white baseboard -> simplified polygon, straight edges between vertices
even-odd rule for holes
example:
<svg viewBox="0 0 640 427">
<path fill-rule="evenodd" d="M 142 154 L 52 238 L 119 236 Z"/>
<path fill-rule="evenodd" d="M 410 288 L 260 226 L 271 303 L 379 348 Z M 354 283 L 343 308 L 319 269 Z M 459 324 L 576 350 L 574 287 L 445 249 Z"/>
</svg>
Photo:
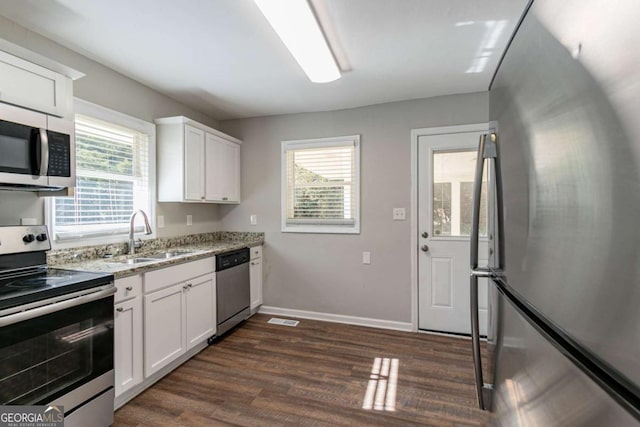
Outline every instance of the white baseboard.
<svg viewBox="0 0 640 427">
<path fill-rule="evenodd" d="M 279 315 L 289 317 L 323 321 L 353 325 L 386 329 L 410 332 L 413 331 L 411 322 L 402 322 L 351 316 L 317 312 L 277 307 L 269 306 L 261 306 L 259 310 L 260 314 Z"/>
</svg>

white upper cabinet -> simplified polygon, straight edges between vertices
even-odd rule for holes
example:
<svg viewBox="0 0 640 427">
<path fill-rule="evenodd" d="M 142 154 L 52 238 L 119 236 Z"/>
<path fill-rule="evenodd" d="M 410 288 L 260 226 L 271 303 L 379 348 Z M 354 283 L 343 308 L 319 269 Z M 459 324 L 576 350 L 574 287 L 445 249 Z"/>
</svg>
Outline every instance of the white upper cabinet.
<svg viewBox="0 0 640 427">
<path fill-rule="evenodd" d="M 201 201 L 206 199 L 205 194 L 205 181 L 203 178 L 206 172 L 205 165 L 205 158 L 203 155 L 205 148 L 205 133 L 201 130 L 185 124 L 184 131 L 185 144 L 184 151 L 185 160 L 184 165 L 185 169 L 184 174 L 184 199 L 191 201 Z"/>
<path fill-rule="evenodd" d="M 215 135 L 207 133 L 206 138 L 205 156 L 206 162 L 205 198 L 208 200 L 214 200 L 224 202 L 240 202 L 240 145 L 226 140 Z"/>
<path fill-rule="evenodd" d="M 72 79 L 54 71 L 12 55 L 4 51 L 0 51 L 0 101 L 6 103 L 61 117 L 69 116 L 72 112 L 73 94 L 73 84 Z"/>
<path fill-rule="evenodd" d="M 158 201 L 164 202 L 240 203 L 240 140 L 184 117 L 180 116 L 155 120 L 157 125 L 158 189 Z"/>
</svg>

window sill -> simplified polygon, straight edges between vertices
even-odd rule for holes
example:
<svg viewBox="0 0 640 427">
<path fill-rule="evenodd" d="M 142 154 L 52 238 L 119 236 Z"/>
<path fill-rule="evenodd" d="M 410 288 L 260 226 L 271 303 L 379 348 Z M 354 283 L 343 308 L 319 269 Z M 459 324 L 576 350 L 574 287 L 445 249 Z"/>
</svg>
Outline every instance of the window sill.
<svg viewBox="0 0 640 427">
<path fill-rule="evenodd" d="M 312 226 L 304 226 L 296 227 L 291 226 L 287 227 L 283 227 L 280 232 L 287 233 L 295 233 L 318 234 L 360 234 L 360 228 L 351 227 L 347 228 L 343 227 L 334 227 Z"/>
</svg>

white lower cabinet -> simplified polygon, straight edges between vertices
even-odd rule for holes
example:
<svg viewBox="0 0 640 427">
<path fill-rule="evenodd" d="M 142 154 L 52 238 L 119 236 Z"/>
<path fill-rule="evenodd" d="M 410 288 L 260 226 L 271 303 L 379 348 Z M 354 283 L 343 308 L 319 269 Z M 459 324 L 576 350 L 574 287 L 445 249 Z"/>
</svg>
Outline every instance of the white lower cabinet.
<svg viewBox="0 0 640 427">
<path fill-rule="evenodd" d="M 142 341 L 142 302 L 140 297 L 115 304 L 114 326 L 115 330 L 114 349 L 115 394 L 119 395 L 142 382 L 143 378 Z"/>
<path fill-rule="evenodd" d="M 163 368 L 197 345 L 202 343 L 216 333 L 216 293 L 214 268 L 215 264 L 214 257 L 152 271 L 145 274 L 144 319 L 144 355 L 145 377 L 149 377 Z"/>
<path fill-rule="evenodd" d="M 140 274 L 116 280 L 115 284 L 117 291 L 115 296 L 114 329 L 114 354 L 115 392 L 116 396 L 120 395 L 136 386 L 143 381 L 143 326 L 142 303 L 142 278 Z"/>
<path fill-rule="evenodd" d="M 214 335 L 216 331 L 216 302 L 215 279 L 214 273 L 190 281 L 186 286 L 185 295 L 186 331 L 187 350 L 192 348 L 203 341 Z"/>
<path fill-rule="evenodd" d="M 250 306 L 252 313 L 255 313 L 263 303 L 262 280 L 263 282 L 262 257 L 262 246 L 258 246 L 250 249 L 250 292 L 251 304 Z"/>
<path fill-rule="evenodd" d="M 186 351 L 185 340 L 186 319 L 183 284 L 178 284 L 144 296 L 145 324 L 145 347 L 144 351 L 145 357 L 145 377 L 149 376 L 161 369 Z"/>
<path fill-rule="evenodd" d="M 116 280 L 117 292 L 115 296 L 115 379 L 116 407 L 119 407 L 206 346 L 206 340 L 216 334 L 216 304 L 215 257 L 211 257 L 155 270 L 139 275 Z"/>
</svg>

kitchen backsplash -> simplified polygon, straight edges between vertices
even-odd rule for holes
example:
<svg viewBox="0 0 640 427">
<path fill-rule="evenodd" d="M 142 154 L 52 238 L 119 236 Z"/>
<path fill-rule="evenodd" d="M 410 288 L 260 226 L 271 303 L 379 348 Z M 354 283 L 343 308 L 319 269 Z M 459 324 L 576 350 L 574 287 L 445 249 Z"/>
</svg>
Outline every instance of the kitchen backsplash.
<svg viewBox="0 0 640 427">
<path fill-rule="evenodd" d="M 260 232 L 228 232 L 214 232 L 173 237 L 144 240 L 144 244 L 142 248 L 136 250 L 137 253 L 149 253 L 180 246 L 200 244 L 208 242 L 246 242 L 250 243 L 264 240 L 264 233 Z M 122 243 L 91 246 L 48 251 L 47 256 L 47 263 L 50 265 L 57 265 L 118 256 L 127 254 L 128 249 L 126 241 Z"/>
</svg>

